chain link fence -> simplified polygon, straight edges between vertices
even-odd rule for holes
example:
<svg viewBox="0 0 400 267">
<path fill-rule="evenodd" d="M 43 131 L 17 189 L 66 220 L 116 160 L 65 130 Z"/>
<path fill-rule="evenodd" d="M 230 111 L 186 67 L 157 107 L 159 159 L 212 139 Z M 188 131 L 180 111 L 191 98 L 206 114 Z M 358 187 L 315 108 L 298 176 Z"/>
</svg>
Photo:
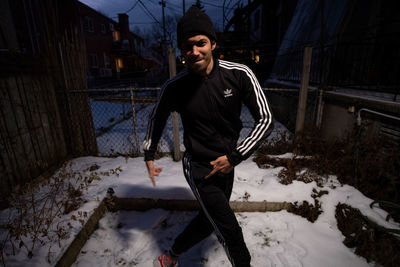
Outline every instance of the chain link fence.
<svg viewBox="0 0 400 267">
<path fill-rule="evenodd" d="M 274 119 L 279 122 L 283 124 L 290 132 L 295 132 L 296 123 L 298 107 L 299 99 L 299 89 L 295 88 L 264 88 L 265 95 L 266 95 L 270 105 L 273 112 Z M 318 90 L 312 88 L 308 90 L 308 93 L 305 114 L 305 125 L 314 125 L 314 122 L 317 116 L 318 108 Z"/>
<path fill-rule="evenodd" d="M 90 89 L 89 92 L 91 109 L 95 131 L 99 156 L 133 156 L 131 157 L 143 156 L 143 149 L 142 144 L 146 133 L 149 116 L 157 100 L 160 90 L 159 86 L 152 88 L 124 88 L 102 89 Z M 170 115 L 168 120 L 158 146 L 158 152 L 162 154 L 169 154 L 173 153 L 174 143 L 172 120 Z M 241 134 L 241 138 L 246 137 L 250 132 L 254 124 L 254 120 L 247 108 L 243 106 L 241 117 L 243 124 L 243 128 Z M 184 152 L 183 139 L 183 128 L 179 117 L 179 142 L 180 152 Z"/>
</svg>

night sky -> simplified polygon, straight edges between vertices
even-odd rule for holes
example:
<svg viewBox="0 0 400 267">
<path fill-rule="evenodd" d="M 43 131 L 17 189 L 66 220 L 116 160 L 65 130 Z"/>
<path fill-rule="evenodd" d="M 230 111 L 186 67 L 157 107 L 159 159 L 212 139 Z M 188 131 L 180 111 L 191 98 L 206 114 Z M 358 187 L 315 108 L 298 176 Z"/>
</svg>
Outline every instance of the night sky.
<svg viewBox="0 0 400 267">
<path fill-rule="evenodd" d="M 162 23 L 162 8 L 160 4 L 161 0 L 111 0 L 79 0 L 83 3 L 104 14 L 110 18 L 117 21 L 117 13 L 127 13 L 129 16 L 131 31 L 137 26 L 144 31 L 150 29 L 152 24 Z M 247 5 L 249 0 L 201 0 L 200 2 L 206 12 L 211 18 L 217 31 L 222 30 L 223 26 L 227 24 L 234 14 L 234 11 L 240 4 Z M 183 12 L 183 0 L 164 0 L 165 4 L 165 16 L 182 16 Z M 187 10 L 191 5 L 195 4 L 196 0 L 185 0 L 185 9 Z M 225 10 L 225 22 L 223 19 L 223 10 Z"/>
</svg>

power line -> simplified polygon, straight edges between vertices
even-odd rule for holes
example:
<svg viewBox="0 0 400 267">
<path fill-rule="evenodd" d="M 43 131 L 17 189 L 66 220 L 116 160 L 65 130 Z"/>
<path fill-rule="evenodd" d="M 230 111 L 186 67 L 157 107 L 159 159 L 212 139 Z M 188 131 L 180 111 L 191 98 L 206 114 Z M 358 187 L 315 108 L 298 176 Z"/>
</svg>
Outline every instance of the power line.
<svg viewBox="0 0 400 267">
<path fill-rule="evenodd" d="M 222 7 L 221 5 L 217 5 L 213 3 L 210 3 L 204 1 L 204 0 L 201 2 L 205 5 L 211 6 L 219 8 L 223 8 Z"/>
<path fill-rule="evenodd" d="M 242 0 L 233 1 L 231 0 L 224 0 L 224 5 L 212 3 L 211 1 L 206 1 L 202 0 L 201 2 L 203 5 L 221 9 L 225 9 L 225 17 L 222 18 L 222 22 L 218 23 L 224 25 L 224 21 L 228 21 L 229 14 L 231 14 L 242 1 Z M 145 14 L 158 24 L 161 25 L 161 23 L 152 13 L 146 5 L 147 4 L 151 4 L 152 8 L 159 5 L 159 3 L 156 3 L 156 0 L 148 0 L 146 4 L 141 0 L 137 0 L 125 13 L 132 11 L 136 7 L 139 2 L 141 7 Z M 171 1 L 165 1 L 167 10 L 172 13 L 176 15 L 180 13 L 181 6 L 176 3 L 171 3 Z M 146 24 L 145 22 L 141 23 L 136 24 Z M 148 24 L 155 24 L 150 22 Z"/>
<path fill-rule="evenodd" d="M 128 14 L 127 13 L 134 9 L 139 2 L 140 1 L 137 1 L 132 5 L 133 6 L 126 11 L 122 13 Z"/>
<path fill-rule="evenodd" d="M 229 7 L 232 1 L 233 0 L 229 0 L 229 1 L 226 6 L 225 8 L 225 0 L 224 3 L 224 9 L 229 10 L 229 11 L 225 13 L 224 11 L 225 17 L 223 18 L 227 21 L 229 20 L 227 19 L 228 17 L 235 8 L 235 6 L 234 8 L 235 4 L 234 3 L 232 7 Z M 239 2 L 242 2 L 240 1 L 239 0 L 236 4 L 239 5 Z"/>
<path fill-rule="evenodd" d="M 142 6 L 147 14 L 153 18 L 155 22 L 156 21 L 158 24 L 162 25 L 161 24 L 152 14 L 148 9 L 143 3 L 141 0 L 138 0 L 138 1 Z"/>
</svg>

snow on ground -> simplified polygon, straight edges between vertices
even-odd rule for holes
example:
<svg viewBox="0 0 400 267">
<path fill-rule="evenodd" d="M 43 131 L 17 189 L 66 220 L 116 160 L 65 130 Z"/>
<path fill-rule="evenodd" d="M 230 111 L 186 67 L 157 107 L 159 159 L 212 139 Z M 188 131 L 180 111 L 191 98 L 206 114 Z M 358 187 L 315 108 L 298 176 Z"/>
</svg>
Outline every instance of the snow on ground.
<svg viewBox="0 0 400 267">
<path fill-rule="evenodd" d="M 340 185 L 336 178 L 332 176 L 325 179 L 325 185 L 317 190 L 325 190 L 329 192 L 320 198 L 323 212 L 314 224 L 301 217 L 284 211 L 260 213 L 237 213 L 237 217 L 243 229 L 245 238 L 252 256 L 252 266 L 375 266 L 356 255 L 342 243 L 343 237 L 337 227 L 335 216 L 335 207 L 339 202 L 348 204 L 361 210 L 364 215 L 386 227 L 400 229 L 399 225 L 391 221 L 385 221 L 386 212 L 378 208 L 371 209 L 369 205 L 372 201 L 353 187 L 346 185 Z M 151 260 L 170 246 L 177 235 L 196 213 L 155 209 L 146 212 L 122 211 L 107 214 L 100 222 L 100 227 L 91 237 L 83 248 L 74 266 L 151 266 Z M 101 167 L 96 172 L 100 172 L 118 168 L 122 170 L 118 175 L 100 176 L 101 180 L 93 181 L 84 197 L 87 201 L 81 208 L 72 214 L 85 211 L 90 215 L 106 193 L 108 188 L 112 187 L 118 197 L 145 197 L 159 199 L 194 199 L 182 173 L 181 163 L 166 157 L 156 161 L 156 166 L 164 168 L 153 187 L 147 175 L 143 158 L 123 158 L 83 157 L 72 160 L 71 168 L 76 172 L 89 174 L 88 168 L 96 164 Z M 235 183 L 231 200 L 243 201 L 247 191 L 249 201 L 314 201 L 311 197 L 312 189 L 318 187 L 314 182 L 306 184 L 298 181 L 288 185 L 279 184 L 277 176 L 281 168 L 259 169 L 252 160 L 248 159 L 235 168 Z M 214 234 L 181 256 L 181 266 L 231 266 Z M 28 260 L 25 252 L 21 251 L 16 256 L 6 258 L 6 266 L 53 266 L 58 260 L 80 228 L 80 224 L 74 224 L 69 237 L 61 242 L 61 248 L 54 244 L 45 244 L 35 252 L 32 259 Z M 52 263 L 47 263 L 47 257 L 50 250 Z M 66 214 L 65 218 L 70 218 L 71 214 Z M 6 211 L 1 212 L 2 219 Z"/>
<path fill-rule="evenodd" d="M 316 222 L 312 223 L 303 218 L 285 211 L 261 213 L 237 213 L 237 217 L 243 229 L 245 238 L 251 252 L 253 266 L 374 266 L 354 254 L 352 250 L 342 245 L 343 236 L 337 228 L 335 216 L 335 207 L 338 202 L 345 203 L 359 209 L 373 220 L 387 227 L 396 228 L 400 226 L 385 221 L 386 212 L 375 208 L 370 210 L 369 205 L 372 201 L 352 187 L 339 184 L 335 177 L 328 177 L 322 190 L 328 190 L 328 194 L 320 197 L 323 211 Z M 160 210 L 153 210 L 146 212 L 134 212 L 122 211 L 115 213 L 110 213 L 101 221 L 99 229 L 87 243 L 74 266 L 85 266 L 90 263 L 99 266 L 115 266 L 124 262 L 129 265 L 144 266 L 151 266 L 151 260 L 170 246 L 174 238 L 194 216 L 194 212 L 179 212 Z M 117 196 L 126 197 L 152 197 L 166 199 L 194 199 L 181 171 L 181 164 L 173 162 L 168 157 L 156 161 L 156 165 L 163 168 L 162 174 L 156 178 L 157 187 L 152 187 L 148 180 L 143 163 L 135 159 L 129 159 L 118 179 L 118 183 L 112 184 Z M 282 185 L 277 182 L 277 175 L 281 168 L 269 169 L 260 169 L 250 158 L 238 166 L 235 173 L 235 184 L 231 200 L 242 201 L 246 192 L 250 194 L 249 201 L 280 201 L 301 202 L 305 200 L 313 202 L 311 197 L 312 189 L 317 187 L 314 182 L 307 184 L 296 181 L 292 184 Z M 215 236 L 211 236 L 186 253 L 181 256 L 181 266 L 230 266 L 224 253 Z"/>
<path fill-rule="evenodd" d="M 338 229 L 335 217 L 335 208 L 338 203 L 344 203 L 359 209 L 365 215 L 382 226 L 399 229 L 399 224 L 385 220 L 387 213 L 376 207 L 372 209 L 368 206 L 372 201 L 353 187 L 340 184 L 334 176 L 324 177 L 324 188 L 318 188 L 315 182 L 307 183 L 296 181 L 288 185 L 279 184 L 277 175 L 282 168 L 261 169 L 249 158 L 235 168 L 235 181 L 231 200 L 236 201 L 304 202 L 314 203 L 311 195 L 314 188 L 329 191 L 319 199 L 323 212 L 313 224 L 302 217 L 284 211 L 259 213 L 236 213 L 237 217 L 243 229 L 245 239 L 252 256 L 252 266 L 258 267 L 271 266 L 375 266 L 356 255 L 342 243 L 344 237 Z M 82 197 L 86 202 L 77 210 L 57 218 L 53 223 L 66 228 L 67 222 L 71 223 L 68 234 L 59 242 L 57 238 L 36 246 L 32 258 L 28 259 L 26 250 L 15 245 L 15 256 L 5 256 L 5 266 L 54 266 L 82 227 L 80 221 L 71 221 L 72 216 L 82 218 L 81 214 L 87 213 L 86 220 L 106 195 L 108 188 L 113 188 L 117 197 L 168 199 L 195 199 L 183 175 L 181 163 L 166 157 L 155 161 L 156 167 L 162 167 L 163 171 L 156 179 L 156 187 L 152 186 L 142 158 L 107 157 L 80 157 L 72 160 L 68 170 L 76 175 L 87 176 L 95 172 L 100 179 L 92 181 Z M 165 250 L 172 244 L 174 238 L 195 215 L 195 212 L 181 212 L 156 209 L 144 212 L 122 211 L 107 214 L 100 222 L 99 228 L 91 237 L 83 248 L 74 266 L 151 266 L 152 259 Z M 92 103 L 92 107 L 102 110 L 108 110 L 109 114 L 94 115 L 96 129 L 109 128 L 107 132 L 97 138 L 100 152 L 105 154 L 116 152 L 125 153 L 121 149 L 133 149 L 136 140 L 132 138 L 132 118 L 123 119 L 128 109 L 120 104 Z M 180 266 L 230 266 L 224 251 L 213 234 L 180 257 Z M 144 115 L 150 113 L 151 105 L 139 110 L 137 128 L 140 143 L 143 139 L 145 130 Z M 253 123 L 244 109 L 242 116 L 244 123 L 242 138 L 247 134 Z M 277 140 L 286 129 L 279 123 L 275 121 L 275 129 L 268 139 Z M 5 224 L 8 218 L 12 217 L 16 210 L 9 209 L 0 211 L 0 225 Z M 48 185 L 43 185 L 36 199 L 50 189 Z M 8 234 L 0 227 L 0 243 Z M 170 144 L 168 134 L 160 141 L 165 142 L 167 150 Z M 293 158 L 293 154 L 287 153 L 275 157 L 286 158 Z M 9 243 L 4 251 L 13 251 Z M 100 167 L 94 171 L 88 170 L 95 165 Z M 25 237 L 24 242 L 29 247 L 29 238 Z M 173 131 L 167 124 L 166 133 Z M 80 184 L 76 179 L 70 183 Z"/>
</svg>

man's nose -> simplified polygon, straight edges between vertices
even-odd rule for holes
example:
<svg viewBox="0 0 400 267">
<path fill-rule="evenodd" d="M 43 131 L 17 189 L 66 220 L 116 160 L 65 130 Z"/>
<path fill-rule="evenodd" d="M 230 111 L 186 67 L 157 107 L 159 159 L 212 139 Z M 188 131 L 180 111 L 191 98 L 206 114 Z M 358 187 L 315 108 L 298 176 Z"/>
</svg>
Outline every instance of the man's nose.
<svg viewBox="0 0 400 267">
<path fill-rule="evenodd" d="M 197 46 L 195 44 L 192 48 L 192 55 L 199 55 L 199 50 Z"/>
</svg>

